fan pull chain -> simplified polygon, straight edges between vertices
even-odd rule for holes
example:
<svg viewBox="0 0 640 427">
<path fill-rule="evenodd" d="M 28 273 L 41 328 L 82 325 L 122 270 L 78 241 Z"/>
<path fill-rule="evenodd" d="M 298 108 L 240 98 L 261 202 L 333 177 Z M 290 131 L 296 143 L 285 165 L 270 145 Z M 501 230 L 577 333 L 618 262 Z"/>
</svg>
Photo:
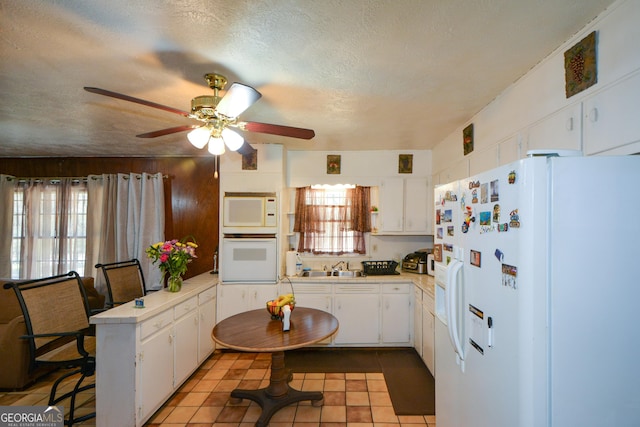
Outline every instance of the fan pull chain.
<svg viewBox="0 0 640 427">
<path fill-rule="evenodd" d="M 214 178 L 217 179 L 218 179 L 218 155 L 214 155 Z"/>
</svg>

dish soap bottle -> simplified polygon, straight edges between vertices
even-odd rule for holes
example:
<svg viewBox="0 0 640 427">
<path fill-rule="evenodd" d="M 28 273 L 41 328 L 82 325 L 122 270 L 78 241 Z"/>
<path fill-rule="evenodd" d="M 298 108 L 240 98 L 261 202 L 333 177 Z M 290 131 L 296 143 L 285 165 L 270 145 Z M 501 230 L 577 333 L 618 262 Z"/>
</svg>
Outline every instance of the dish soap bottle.
<svg viewBox="0 0 640 427">
<path fill-rule="evenodd" d="M 302 261 L 298 253 L 296 253 L 296 275 L 300 276 L 302 272 Z"/>
</svg>

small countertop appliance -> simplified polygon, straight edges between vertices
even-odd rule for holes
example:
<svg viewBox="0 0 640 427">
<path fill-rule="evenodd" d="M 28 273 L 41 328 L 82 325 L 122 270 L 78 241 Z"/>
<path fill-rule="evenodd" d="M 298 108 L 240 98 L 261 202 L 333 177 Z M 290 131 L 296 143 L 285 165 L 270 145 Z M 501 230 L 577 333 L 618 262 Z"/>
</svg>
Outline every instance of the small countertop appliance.
<svg viewBox="0 0 640 427">
<path fill-rule="evenodd" d="M 431 249 L 421 249 L 417 251 L 409 254 L 405 256 L 402 262 L 402 271 L 408 272 L 433 275 L 434 273 L 434 263 L 432 251 Z"/>
</svg>

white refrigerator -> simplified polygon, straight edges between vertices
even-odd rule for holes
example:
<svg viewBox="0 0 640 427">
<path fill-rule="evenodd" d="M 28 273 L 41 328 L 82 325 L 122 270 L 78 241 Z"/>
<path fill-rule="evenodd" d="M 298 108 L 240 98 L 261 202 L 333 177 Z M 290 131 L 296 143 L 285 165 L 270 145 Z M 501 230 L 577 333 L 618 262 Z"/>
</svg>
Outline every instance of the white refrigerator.
<svg viewBox="0 0 640 427">
<path fill-rule="evenodd" d="M 436 311 L 436 418 L 438 427 L 533 427 L 640 426 L 640 156 L 559 157 L 536 155 L 435 189 L 435 221 L 434 254 L 436 261 L 435 293 Z"/>
</svg>

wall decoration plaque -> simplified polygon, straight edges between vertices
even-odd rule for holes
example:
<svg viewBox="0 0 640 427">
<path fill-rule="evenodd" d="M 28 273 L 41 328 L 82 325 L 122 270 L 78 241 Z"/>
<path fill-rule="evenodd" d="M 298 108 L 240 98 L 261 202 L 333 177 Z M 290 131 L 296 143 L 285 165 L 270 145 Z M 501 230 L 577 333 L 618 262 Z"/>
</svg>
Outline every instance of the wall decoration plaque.
<svg viewBox="0 0 640 427">
<path fill-rule="evenodd" d="M 341 155 L 327 155 L 327 159 L 326 172 L 328 174 L 340 174 L 341 172 Z"/>
<path fill-rule="evenodd" d="M 412 170 L 413 154 L 400 154 L 399 156 L 399 160 L 398 173 L 407 173 L 411 174 Z"/>
<path fill-rule="evenodd" d="M 597 83 L 596 31 L 594 31 L 564 53 L 565 77 L 565 85 L 566 99 L 580 92 Z"/>
<path fill-rule="evenodd" d="M 463 129 L 463 146 L 464 156 L 472 152 L 474 148 L 473 123 L 470 123 L 467 127 Z"/>
<path fill-rule="evenodd" d="M 257 150 L 255 150 L 251 152 L 252 153 L 242 155 L 242 170 L 257 170 Z"/>
</svg>

